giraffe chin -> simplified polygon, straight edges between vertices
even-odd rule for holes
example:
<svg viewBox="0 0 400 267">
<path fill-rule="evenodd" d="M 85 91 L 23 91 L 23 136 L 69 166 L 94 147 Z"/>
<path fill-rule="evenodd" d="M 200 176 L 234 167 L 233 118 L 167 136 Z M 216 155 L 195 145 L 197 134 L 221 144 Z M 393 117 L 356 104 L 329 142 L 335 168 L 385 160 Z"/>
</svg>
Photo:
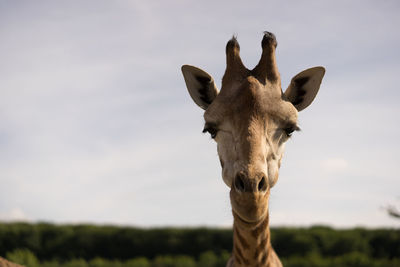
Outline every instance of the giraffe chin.
<svg viewBox="0 0 400 267">
<path fill-rule="evenodd" d="M 237 212 L 232 204 L 232 213 L 235 220 L 235 222 L 240 222 L 242 225 L 247 226 L 252 226 L 257 225 L 265 219 L 267 215 L 267 210 L 261 214 L 253 215 L 253 216 Z"/>
<path fill-rule="evenodd" d="M 240 226 L 244 228 L 252 228 L 256 227 L 265 220 L 266 216 L 266 214 L 256 219 L 250 220 L 249 220 L 246 218 L 244 218 L 238 214 L 238 213 L 233 210 L 232 211 L 233 215 L 235 224 Z"/>
</svg>

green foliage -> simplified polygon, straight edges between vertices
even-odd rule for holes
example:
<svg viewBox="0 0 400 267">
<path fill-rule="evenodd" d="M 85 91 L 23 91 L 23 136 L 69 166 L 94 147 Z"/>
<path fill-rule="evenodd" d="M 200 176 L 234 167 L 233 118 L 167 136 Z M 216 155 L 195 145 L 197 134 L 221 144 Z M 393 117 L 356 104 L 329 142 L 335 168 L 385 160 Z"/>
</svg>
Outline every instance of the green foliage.
<svg viewBox="0 0 400 267">
<path fill-rule="evenodd" d="M 60 265 L 60 263 L 55 260 L 51 260 L 53 261 L 48 261 L 42 262 L 40 266 L 43 267 L 59 267 Z M 28 267 L 30 267 L 29 265 Z"/>
<path fill-rule="evenodd" d="M 172 256 L 168 255 L 164 256 L 158 256 L 153 261 L 142 257 L 124 261 L 110 260 L 99 258 L 95 258 L 89 261 L 82 259 L 73 259 L 63 262 L 51 261 L 47 261 L 40 263 L 37 260 L 34 262 L 19 261 L 29 267 L 35 266 L 48 267 L 201 267 L 205 266 L 212 267 L 225 267 L 229 256 L 228 254 L 215 255 L 211 250 L 202 254 L 198 261 L 189 256 Z M 344 267 L 396 267 L 400 266 L 400 258 L 390 259 L 375 259 L 361 253 L 355 252 L 332 258 L 324 258 L 316 254 L 303 257 L 299 256 L 294 256 L 287 258 L 281 258 L 282 262 L 285 267 L 335 267 L 339 266 Z M 28 254 L 35 256 L 30 252 L 25 252 L 23 258 Z M 22 254 L 19 252 L 14 255 Z"/>
<path fill-rule="evenodd" d="M 172 257 L 170 256 L 157 256 L 154 261 L 153 263 L 153 267 L 174 267 L 174 261 Z"/>
<path fill-rule="evenodd" d="M 152 265 L 154 267 L 197 267 L 196 263 L 193 258 L 192 258 L 188 256 L 174 256 L 176 257 L 168 256 L 160 256 L 156 257 Z"/>
<path fill-rule="evenodd" d="M 51 260 L 55 258 L 62 260 L 77 258 L 88 260 L 98 257 L 125 260 L 138 257 L 154 258 L 159 255 L 186 255 L 196 258 L 203 252 L 209 250 L 211 245 L 215 253 L 219 254 L 223 251 L 231 249 L 232 235 L 231 230 L 210 229 L 206 228 L 188 229 L 165 228 L 155 229 L 141 229 L 129 227 L 100 226 L 86 225 L 62 225 L 58 226 L 44 223 L 34 224 L 18 223 L 0 224 L 0 255 L 18 248 L 24 247 L 29 249 L 41 260 Z"/>
<path fill-rule="evenodd" d="M 89 267 L 88 263 L 83 259 L 74 259 L 69 261 L 64 264 L 63 263 L 63 267 Z"/>
<path fill-rule="evenodd" d="M 229 258 L 232 247 L 232 229 L 216 229 L 202 228 L 188 229 L 168 228 L 146 229 L 127 227 L 80 225 L 55 225 L 43 223 L 36 224 L 16 223 L 0 223 L 0 255 L 5 255 L 10 260 L 31 267 L 163 267 L 224 267 Z M 356 267 L 400 266 L 400 229 L 381 229 L 369 230 L 361 228 L 338 230 L 322 226 L 316 226 L 309 228 L 271 228 L 271 240 L 277 253 L 286 267 L 300 267 L 304 266 L 327 267 L 335 266 Z"/>
<path fill-rule="evenodd" d="M 151 263 L 150 262 L 147 258 L 141 257 L 139 258 L 133 259 L 126 261 L 124 267 L 151 267 Z"/>
<path fill-rule="evenodd" d="M 201 267 L 216 267 L 218 263 L 218 258 L 215 254 L 215 253 L 211 251 L 207 251 L 207 252 L 202 253 L 199 258 L 198 266 Z"/>
<path fill-rule="evenodd" d="M 17 249 L 15 250 L 6 254 L 6 258 L 10 261 L 23 265 L 31 267 L 40 267 L 39 262 L 35 255 L 29 250 L 27 249 Z"/>
<path fill-rule="evenodd" d="M 345 254 L 341 256 L 330 258 L 323 258 L 319 255 L 315 255 L 304 257 L 297 256 L 286 258 L 281 259 L 284 266 L 287 267 L 338 267 L 336 266 L 345 267 L 391 267 L 400 266 L 400 259 L 375 259 L 371 258 L 366 255 L 356 252 L 353 253 Z"/>
</svg>

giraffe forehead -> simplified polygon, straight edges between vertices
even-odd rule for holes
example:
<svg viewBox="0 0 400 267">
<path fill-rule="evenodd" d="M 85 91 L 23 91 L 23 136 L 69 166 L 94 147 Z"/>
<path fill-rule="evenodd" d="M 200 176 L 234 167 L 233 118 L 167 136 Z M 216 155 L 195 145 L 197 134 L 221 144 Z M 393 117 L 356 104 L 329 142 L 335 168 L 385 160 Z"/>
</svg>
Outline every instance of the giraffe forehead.
<svg viewBox="0 0 400 267">
<path fill-rule="evenodd" d="M 232 84 L 229 88 L 222 88 L 220 93 L 215 100 L 206 111 L 204 116 L 207 121 L 211 121 L 217 124 L 225 120 L 242 120 L 242 122 L 248 121 L 249 122 L 255 118 L 263 120 L 270 118 L 274 120 L 297 122 L 297 110 L 291 103 L 282 99 L 281 89 L 276 88 L 276 85 L 267 84 L 263 85 L 254 78 L 249 78 L 241 83 L 237 82 Z"/>
</svg>

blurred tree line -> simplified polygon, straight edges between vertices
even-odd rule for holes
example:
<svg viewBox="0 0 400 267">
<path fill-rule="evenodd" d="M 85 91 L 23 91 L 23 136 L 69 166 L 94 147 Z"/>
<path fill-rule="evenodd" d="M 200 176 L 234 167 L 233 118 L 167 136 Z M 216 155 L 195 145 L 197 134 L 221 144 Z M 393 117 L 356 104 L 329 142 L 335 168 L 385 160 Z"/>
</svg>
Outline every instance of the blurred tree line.
<svg viewBox="0 0 400 267">
<path fill-rule="evenodd" d="M 201 266 L 214 267 L 225 266 L 232 248 L 232 229 L 192 228 L 168 228 L 146 229 L 127 227 L 83 225 L 56 225 L 44 223 L 33 224 L 21 223 L 0 223 L 0 255 L 12 261 L 31 267 L 41 266 L 48 267 L 60 266 L 105 267 L 196 267 Z M 349 267 L 400 266 L 400 229 L 365 229 L 361 228 L 338 230 L 321 226 L 316 226 L 309 228 L 272 228 L 271 232 L 273 245 L 285 267 L 320 266 L 324 267 L 337 266 Z"/>
</svg>

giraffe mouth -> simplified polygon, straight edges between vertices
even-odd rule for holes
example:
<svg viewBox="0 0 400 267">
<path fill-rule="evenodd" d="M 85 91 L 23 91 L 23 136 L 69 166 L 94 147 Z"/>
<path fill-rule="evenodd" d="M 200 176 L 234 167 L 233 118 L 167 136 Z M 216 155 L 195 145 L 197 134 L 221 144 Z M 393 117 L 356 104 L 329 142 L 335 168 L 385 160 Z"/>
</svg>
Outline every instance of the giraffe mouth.
<svg viewBox="0 0 400 267">
<path fill-rule="evenodd" d="M 245 224 L 253 224 L 258 223 L 264 219 L 268 213 L 268 194 L 237 194 L 237 192 L 231 189 L 230 196 L 232 211 L 234 218 L 241 222 Z"/>
</svg>

